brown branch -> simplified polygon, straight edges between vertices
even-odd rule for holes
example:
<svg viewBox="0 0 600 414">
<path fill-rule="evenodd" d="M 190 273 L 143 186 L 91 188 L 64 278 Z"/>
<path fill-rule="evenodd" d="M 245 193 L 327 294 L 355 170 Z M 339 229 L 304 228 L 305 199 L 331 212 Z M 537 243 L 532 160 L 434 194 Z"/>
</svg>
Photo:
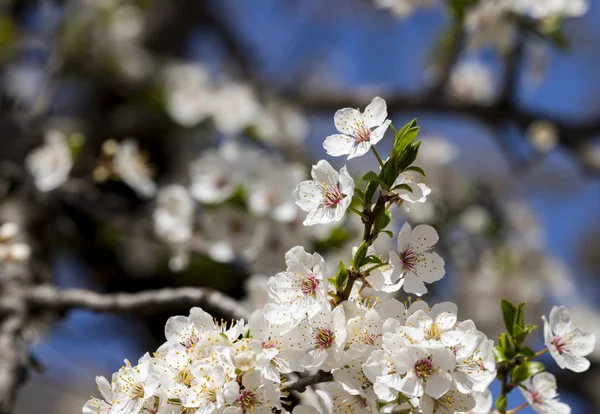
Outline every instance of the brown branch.
<svg viewBox="0 0 600 414">
<path fill-rule="evenodd" d="M 353 92 L 327 91 L 310 90 L 303 93 L 290 92 L 286 94 L 289 99 L 308 110 L 334 112 L 338 109 L 345 107 L 364 107 L 377 94 L 387 101 L 388 111 L 393 112 L 417 111 L 467 117 L 494 127 L 507 122 L 515 124 L 524 132 L 531 123 L 538 120 L 547 120 L 555 125 L 559 134 L 559 143 L 573 154 L 589 172 L 600 175 L 600 164 L 591 162 L 584 156 L 590 142 L 596 135 L 600 134 L 600 113 L 584 122 L 575 122 L 546 113 L 521 107 L 514 103 L 501 100 L 488 105 L 458 102 L 441 96 L 421 95 L 411 95 L 398 91 L 393 93 L 373 90 Z"/>
<path fill-rule="evenodd" d="M 290 381 L 286 382 L 281 386 L 285 389 L 291 390 L 299 392 L 304 392 L 308 386 L 320 383 L 329 382 L 334 380 L 333 376 L 330 372 L 326 372 L 320 369 L 316 374 L 304 377 L 301 378 L 295 381 Z"/>
<path fill-rule="evenodd" d="M 175 311 L 186 311 L 195 306 L 200 306 L 215 313 L 227 318 L 239 319 L 248 318 L 250 312 L 237 301 L 213 289 L 185 287 L 181 288 L 167 288 L 156 290 L 148 290 L 137 293 L 117 293 L 109 294 L 77 289 L 69 289 L 61 290 L 49 285 L 43 285 L 31 289 L 26 295 L 26 300 L 30 307 L 61 311 L 77 308 L 87 309 L 97 312 L 120 313 L 133 313 L 141 315 L 155 314 L 166 310 Z"/>
</svg>

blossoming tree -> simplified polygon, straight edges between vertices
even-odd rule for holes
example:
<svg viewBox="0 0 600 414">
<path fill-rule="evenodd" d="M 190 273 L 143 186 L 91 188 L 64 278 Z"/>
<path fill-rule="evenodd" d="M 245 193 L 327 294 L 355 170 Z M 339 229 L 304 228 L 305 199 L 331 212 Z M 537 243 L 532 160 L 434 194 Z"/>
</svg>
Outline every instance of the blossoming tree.
<svg viewBox="0 0 600 414">
<path fill-rule="evenodd" d="M 17 391 L 31 371 L 44 366 L 30 346 L 69 310 L 79 308 L 102 312 L 159 315 L 165 319 L 148 324 L 161 335 L 162 345 L 125 365 L 110 378 L 96 377 L 99 393 L 82 407 L 86 413 L 283 413 L 312 414 L 360 412 L 381 413 L 514 413 L 527 405 L 539 413 L 569 413 L 569 407 L 557 397 L 557 389 L 576 388 L 583 371 L 594 372 L 594 322 L 578 329 L 571 320 L 597 316 L 590 307 L 553 307 L 540 330 L 534 324 L 545 311 L 546 289 L 560 302 L 573 290 L 560 262 L 544 250 L 535 218 L 512 184 L 497 177 L 474 176 L 458 169 L 457 149 L 441 136 L 419 140 L 416 120 L 396 129 L 387 112 L 432 112 L 471 117 L 498 131 L 505 126 L 518 129 L 539 157 L 560 145 L 587 171 L 600 171 L 592 140 L 600 129 L 596 122 L 572 122 L 516 102 L 520 63 L 533 43 L 565 47 L 564 22 L 587 13 L 586 0 L 473 0 L 457 1 L 373 0 L 356 7 L 377 7 L 403 20 L 418 9 L 440 5 L 447 26 L 439 38 L 426 75 L 426 91 L 415 94 L 340 92 L 314 80 L 273 88 L 249 60 L 244 42 L 210 1 L 85 0 L 29 6 L 10 1 L 0 5 L 0 46 L 8 45 L 3 80 L 8 110 L 3 129 L 12 139 L 0 153 L 0 371 L 0 413 L 13 412 Z M 75 252 L 105 290 L 132 293 L 101 293 L 80 289 L 60 289 L 51 264 L 65 250 Z M 208 58 L 199 63 L 185 54 L 199 26 L 214 35 L 227 56 L 217 70 Z M 308 132 L 316 111 L 334 119 L 321 139 L 326 160 L 314 160 L 305 148 Z M 465 50 L 495 49 L 505 61 L 501 86 L 478 59 L 459 60 Z M 22 56 L 36 55 L 44 48 L 48 65 L 40 72 L 22 64 Z M 507 398 L 518 387 L 527 403 L 511 407 Z M 519 157 L 511 170 L 518 174 L 536 163 Z M 457 303 L 443 302 L 448 284 L 456 285 Z M 556 361 L 542 366 L 538 357 L 547 352 Z M 495 380 L 501 390 L 493 397 L 488 388 Z M 535 346 L 536 332 L 546 346 Z M 244 284 L 248 298 L 239 299 Z M 178 310 L 190 316 L 172 316 Z"/>
</svg>

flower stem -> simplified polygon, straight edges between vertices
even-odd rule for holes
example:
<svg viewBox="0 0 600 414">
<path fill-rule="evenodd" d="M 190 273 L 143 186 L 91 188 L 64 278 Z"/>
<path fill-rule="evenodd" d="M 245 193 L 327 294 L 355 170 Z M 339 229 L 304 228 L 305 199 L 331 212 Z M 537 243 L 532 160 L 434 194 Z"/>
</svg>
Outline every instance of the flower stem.
<svg viewBox="0 0 600 414">
<path fill-rule="evenodd" d="M 357 214 L 361 217 L 364 217 L 363 213 L 359 211 L 359 210 L 353 207 L 349 206 L 348 209 Z"/>
<path fill-rule="evenodd" d="M 513 409 L 506 411 L 506 414 L 513 414 L 528 406 L 529 404 L 528 402 L 524 402 L 524 403 L 518 406 Z"/>
<path fill-rule="evenodd" d="M 383 162 L 380 156 L 374 146 L 371 146 L 371 149 L 373 153 L 377 159 L 380 166 L 381 167 L 383 167 Z"/>
<path fill-rule="evenodd" d="M 527 358 L 527 360 L 531 360 L 544 354 L 548 352 L 550 350 L 547 348 L 545 348 L 537 352 L 533 355 Z"/>
</svg>

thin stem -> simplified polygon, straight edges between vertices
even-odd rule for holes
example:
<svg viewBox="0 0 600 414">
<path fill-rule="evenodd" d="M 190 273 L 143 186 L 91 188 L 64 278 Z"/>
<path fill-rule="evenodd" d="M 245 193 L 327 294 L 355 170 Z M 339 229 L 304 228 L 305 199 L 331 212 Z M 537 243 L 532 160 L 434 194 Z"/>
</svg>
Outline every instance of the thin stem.
<svg viewBox="0 0 600 414">
<path fill-rule="evenodd" d="M 371 149 L 373 153 L 377 159 L 380 166 L 381 167 L 383 167 L 383 162 L 380 156 L 374 146 L 371 146 Z"/>
<path fill-rule="evenodd" d="M 359 210 L 353 207 L 349 206 L 348 209 L 357 214 L 361 217 L 364 217 L 363 213 L 359 211 Z"/>
<path fill-rule="evenodd" d="M 524 403 L 518 406 L 513 409 L 506 411 L 506 414 L 513 414 L 519 411 L 524 408 L 526 408 L 529 404 L 528 402 L 524 402 Z"/>
<path fill-rule="evenodd" d="M 330 372 L 326 372 L 320 369 L 316 374 L 298 379 L 297 381 L 289 381 L 282 384 L 282 388 L 296 391 L 300 392 L 304 392 L 308 386 L 313 385 L 318 383 L 329 382 L 333 381 L 333 376 Z"/>
<path fill-rule="evenodd" d="M 364 271 L 364 273 L 368 273 L 378 268 L 388 265 L 388 263 L 380 263 L 382 264 L 378 264 Z"/>
<path fill-rule="evenodd" d="M 530 361 L 548 352 L 550 350 L 547 348 L 545 348 L 537 352 L 533 355 L 529 357 L 526 358 L 527 361 Z"/>
</svg>

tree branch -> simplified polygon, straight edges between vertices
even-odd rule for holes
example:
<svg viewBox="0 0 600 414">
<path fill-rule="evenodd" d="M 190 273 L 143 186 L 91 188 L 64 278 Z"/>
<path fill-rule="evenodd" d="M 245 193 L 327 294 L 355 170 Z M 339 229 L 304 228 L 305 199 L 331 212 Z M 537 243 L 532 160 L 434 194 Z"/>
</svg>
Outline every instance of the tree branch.
<svg viewBox="0 0 600 414">
<path fill-rule="evenodd" d="M 316 374 L 298 379 L 299 380 L 286 382 L 281 386 L 286 389 L 300 392 L 304 392 L 308 386 L 320 383 L 326 382 L 330 382 L 334 380 L 333 376 L 330 372 L 326 372 L 320 369 Z"/>
<path fill-rule="evenodd" d="M 181 288 L 167 288 L 156 290 L 148 290 L 137 293 L 120 293 L 108 294 L 78 289 L 71 289 L 61 290 L 49 285 L 43 285 L 31 289 L 26 295 L 26 300 L 29 306 L 58 311 L 62 311 L 77 308 L 87 309 L 97 312 L 120 313 L 133 313 L 141 315 L 155 314 L 167 310 L 174 310 L 186 311 L 195 306 L 201 306 L 227 318 L 239 319 L 248 318 L 249 312 L 244 306 L 237 301 L 213 289 L 185 287 Z"/>
<path fill-rule="evenodd" d="M 531 123 L 538 120 L 547 120 L 555 125 L 559 134 L 559 143 L 573 154 L 588 172 L 595 174 L 600 174 L 600 162 L 595 162 L 584 156 L 591 140 L 600 133 L 600 113 L 584 122 L 575 122 L 546 113 L 521 107 L 512 102 L 500 100 L 489 105 L 459 102 L 440 96 L 432 96 L 428 94 L 416 95 L 409 95 L 400 91 L 392 92 L 368 90 L 353 92 L 311 90 L 299 92 L 288 92 L 284 94 L 292 101 L 308 110 L 333 112 L 344 107 L 363 107 L 371 100 L 374 95 L 378 95 L 386 100 L 389 112 L 420 111 L 448 115 L 463 116 L 493 126 L 500 125 L 507 122 L 517 125 L 524 133 Z"/>
</svg>

